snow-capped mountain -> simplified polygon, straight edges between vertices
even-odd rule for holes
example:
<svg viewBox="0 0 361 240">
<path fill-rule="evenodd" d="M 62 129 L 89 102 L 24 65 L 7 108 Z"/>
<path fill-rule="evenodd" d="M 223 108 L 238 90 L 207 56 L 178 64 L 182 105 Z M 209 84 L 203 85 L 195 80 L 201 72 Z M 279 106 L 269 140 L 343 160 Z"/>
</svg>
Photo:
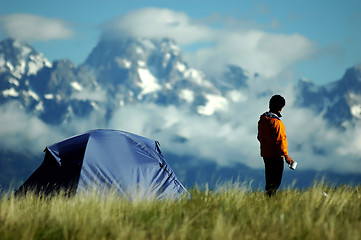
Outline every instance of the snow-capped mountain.
<svg viewBox="0 0 361 240">
<path fill-rule="evenodd" d="M 33 49 L 30 45 L 12 39 L 8 39 L 1 42 L 0 47 L 0 72 L 1 74 L 9 72 L 18 80 L 23 76 L 35 75 L 38 71 L 44 67 L 51 67 L 52 65 L 42 54 Z"/>
<path fill-rule="evenodd" d="M 337 126 L 341 126 L 345 127 L 353 122 L 361 120 L 361 65 L 357 65 L 348 69 L 342 78 L 343 79 L 322 86 L 318 86 L 306 79 L 301 79 L 297 85 L 299 105 L 303 107 L 310 107 L 315 111 L 323 114 L 324 117 Z"/>
<path fill-rule="evenodd" d="M 0 42 L 0 87 L 1 91 L 0 98 L 0 103 L 13 99 L 22 99 L 24 106 L 30 106 L 34 104 L 37 104 L 38 98 L 37 94 L 29 88 L 29 84 L 28 77 L 36 75 L 38 71 L 46 67 L 50 68 L 52 65 L 43 55 L 37 52 L 29 45 L 10 39 Z"/>
<path fill-rule="evenodd" d="M 88 72 L 84 68 L 75 66 L 71 61 L 67 60 L 54 61 L 52 68 L 44 68 L 39 71 L 37 75 L 28 77 L 30 83 L 29 85 L 30 89 L 38 94 L 38 105 L 36 109 L 42 119 L 46 122 L 56 124 L 72 119 L 73 116 L 81 117 L 85 117 L 93 111 L 100 109 L 98 105 L 101 104 L 102 98 L 98 96 L 97 92 L 101 92 L 101 89 L 98 85 L 96 80 L 93 75 Z"/>
<path fill-rule="evenodd" d="M 244 71 L 238 66 L 229 66 L 224 76 L 229 77 L 231 85 L 214 83 L 202 72 L 189 66 L 183 59 L 179 48 L 173 40 L 167 39 L 160 40 L 137 38 L 124 38 L 119 40 L 109 41 L 103 40 L 99 42 L 82 65 L 77 66 L 68 60 L 62 60 L 51 63 L 41 54 L 25 43 L 11 39 L 0 42 L 0 102 L 4 103 L 10 100 L 18 100 L 21 107 L 39 116 L 47 123 L 58 124 L 69 120 L 74 116 L 86 116 L 92 112 L 98 111 L 98 116 L 110 117 L 113 111 L 127 104 L 132 104 L 144 102 L 165 105 L 185 106 L 198 114 L 210 116 L 226 109 L 229 101 L 225 96 L 226 92 L 231 89 L 245 87 L 247 78 Z M 236 78 L 240 79 L 238 84 Z"/>
<path fill-rule="evenodd" d="M 0 42 L 0 103 L 3 103 L 14 100 L 18 100 L 18 107 L 37 115 L 42 118 L 45 122 L 57 124 L 67 120 L 75 114 L 79 116 L 87 114 L 93 109 L 94 103 L 88 99 L 81 98 L 81 92 L 87 90 L 88 92 L 96 89 L 97 82 L 92 75 L 67 60 L 56 61 L 52 64 L 41 54 L 25 43 L 11 39 Z"/>
<path fill-rule="evenodd" d="M 186 105 L 193 109 L 194 111 L 204 115 L 212 115 L 218 110 L 222 110 L 227 104 L 227 99 L 222 96 L 222 92 L 200 71 L 190 67 L 183 59 L 179 48 L 174 41 L 167 39 L 157 40 L 153 39 L 131 38 L 124 38 L 116 41 L 107 40 L 100 41 L 89 56 L 83 65 L 89 69 L 93 70 L 98 81 L 101 86 L 114 96 L 115 104 L 115 108 L 133 102 L 154 102 L 158 104 L 171 105 Z M 218 104 L 211 104 L 216 101 Z"/>
<path fill-rule="evenodd" d="M 89 55 L 85 62 L 78 67 L 69 60 L 62 60 L 51 63 L 40 53 L 27 44 L 13 39 L 8 39 L 0 42 L 0 104 L 16 100 L 19 107 L 38 116 L 47 123 L 58 124 L 68 121 L 75 117 L 86 117 L 95 111 L 97 116 L 105 121 L 110 118 L 113 112 L 125 105 L 131 104 L 152 103 L 160 105 L 183 106 L 200 115 L 211 116 L 226 111 L 232 98 L 230 92 L 247 88 L 249 78 L 246 71 L 238 66 L 227 66 L 223 75 L 217 79 L 206 76 L 202 71 L 192 68 L 182 57 L 180 49 L 174 41 L 169 39 L 124 38 L 115 40 L 101 40 Z M 330 122 L 340 126 L 361 120 L 361 65 L 347 70 L 343 78 L 333 83 L 322 86 L 318 86 L 305 79 L 300 80 L 296 88 L 300 106 L 310 108 L 324 115 Z"/>
</svg>

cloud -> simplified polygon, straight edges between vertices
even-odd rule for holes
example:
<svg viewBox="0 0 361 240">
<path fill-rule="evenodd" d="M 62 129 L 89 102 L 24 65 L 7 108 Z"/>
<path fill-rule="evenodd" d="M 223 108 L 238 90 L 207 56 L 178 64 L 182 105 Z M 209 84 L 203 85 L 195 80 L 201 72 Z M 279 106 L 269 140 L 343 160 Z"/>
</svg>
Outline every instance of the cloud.
<svg viewBox="0 0 361 240">
<path fill-rule="evenodd" d="M 190 156 L 215 162 L 220 166 L 231 166 L 236 163 L 241 163 L 252 168 L 263 169 L 262 159 L 259 154 L 259 143 L 257 139 L 257 123 L 261 114 L 268 109 L 268 102 L 271 95 L 262 97 L 252 89 L 247 92 L 240 92 L 243 96 L 242 101 L 230 103 L 229 111 L 218 117 L 206 117 L 197 115 L 184 108 L 176 108 L 172 106 L 159 106 L 152 104 L 144 104 L 132 106 L 126 106 L 116 111 L 109 123 L 108 128 L 122 129 L 159 140 L 163 151 L 175 153 L 180 156 Z M 290 86 L 279 92 L 286 97 L 287 102 L 283 119 L 288 137 L 290 156 L 299 163 L 299 170 L 331 171 L 341 173 L 360 173 L 361 155 L 360 143 L 361 139 L 361 134 L 355 135 L 353 129 L 342 131 L 332 127 L 323 119 L 322 115 L 315 113 L 308 109 L 294 107 L 294 92 Z M 269 88 L 270 92 L 275 92 L 274 88 Z M 260 89 L 260 85 L 253 86 Z"/>
<path fill-rule="evenodd" d="M 105 90 L 98 90 L 100 89 L 94 90 L 90 90 L 86 88 L 82 89 L 80 90 L 82 91 L 74 92 L 71 96 L 72 99 L 85 100 L 95 101 L 104 102 L 106 101 L 107 94 Z"/>
<path fill-rule="evenodd" d="M 285 34 L 269 33 L 260 29 L 256 24 L 250 24 L 243 23 L 243 20 L 218 17 L 212 17 L 212 21 L 204 21 L 192 19 L 184 13 L 174 11 L 167 9 L 148 8 L 135 11 L 111 20 L 101 25 L 103 39 L 115 38 L 125 36 L 139 37 L 162 38 L 166 37 L 175 39 L 185 50 L 189 46 L 198 46 L 195 50 L 191 47 L 192 51 L 184 52 L 184 55 L 191 65 L 204 71 L 212 75 L 221 73 L 226 64 L 237 64 L 248 70 L 251 74 L 256 72 L 268 77 L 273 77 L 280 73 L 296 62 L 301 61 L 310 57 L 317 52 L 317 45 L 306 37 L 299 34 Z M 221 23 L 222 27 L 214 27 Z"/>
<path fill-rule="evenodd" d="M 252 167 L 261 167 L 261 162 L 258 158 L 258 145 L 253 134 L 248 131 L 248 125 L 243 125 L 233 122 L 223 122 L 216 118 L 201 116 L 191 113 L 186 108 L 176 108 L 172 106 L 158 106 L 151 104 L 145 104 L 134 106 L 127 106 L 120 109 L 115 113 L 109 124 L 109 128 L 122 129 L 153 138 L 160 141 L 162 150 L 168 152 L 182 156 L 190 156 L 200 159 L 206 159 L 223 166 L 231 166 L 238 161 Z M 242 151 L 248 148 L 249 152 Z M 192 163 L 197 166 L 197 161 Z M 244 141 L 247 144 L 243 145 Z"/>
<path fill-rule="evenodd" d="M 137 10 L 125 15 L 120 16 L 102 24 L 101 27 L 103 31 L 102 38 L 115 38 L 125 36 L 155 38 L 171 38 L 176 39 L 179 44 L 190 44 L 196 42 L 208 40 L 212 36 L 213 32 L 209 27 L 197 23 L 188 17 L 185 13 L 177 12 L 168 9 L 148 8 Z"/>
<path fill-rule="evenodd" d="M 0 16 L 1 30 L 5 35 L 14 38 L 24 40 L 35 40 L 44 41 L 58 39 L 64 39 L 69 38 L 73 36 L 73 32 L 67 25 L 64 21 L 58 19 L 48 18 L 43 17 L 34 15 L 26 14 L 12 14 L 10 15 L 6 15 Z"/>
<path fill-rule="evenodd" d="M 108 123 L 104 122 L 104 113 L 97 112 L 85 118 L 75 118 L 70 121 L 58 126 L 46 124 L 33 114 L 28 114 L 17 107 L 16 102 L 4 104 L 0 106 L 0 136 L 3 148 L 14 150 L 20 147 L 24 150 L 39 154 L 46 146 L 74 135 L 96 128 L 107 128 L 124 130 L 158 140 L 161 144 L 162 151 L 216 163 L 219 166 L 226 166 L 231 167 L 236 163 L 241 163 L 255 169 L 263 169 L 263 161 L 259 154 L 259 143 L 257 139 L 257 124 L 259 117 L 263 112 L 268 110 L 268 99 L 274 93 L 279 93 L 286 97 L 287 104 L 283 111 L 283 121 L 285 125 L 288 138 L 290 156 L 299 163 L 298 170 L 332 171 L 339 173 L 361 173 L 360 165 L 361 161 L 361 126 L 344 130 L 339 130 L 328 125 L 321 115 L 313 112 L 309 109 L 300 108 L 295 106 L 296 101 L 292 86 L 287 87 L 278 92 L 278 88 L 264 83 L 270 79 L 257 79 L 251 79 L 250 90 L 238 92 L 242 96 L 238 102 L 229 102 L 229 111 L 222 112 L 222 115 L 210 117 L 197 115 L 185 107 L 163 106 L 147 103 L 127 105 L 116 110 Z M 192 161 L 193 165 L 202 168 L 197 161 Z M 269 94 L 259 95 L 260 91 L 269 92 Z"/>
<path fill-rule="evenodd" d="M 2 143 L 2 148 L 8 149 L 16 152 L 27 151 L 34 153 L 39 153 L 51 142 L 64 136 L 60 131 L 56 131 L 55 128 L 48 125 L 38 118 L 30 114 L 26 114 L 23 110 L 19 108 L 17 102 L 10 102 L 0 106 L 0 112 L 1 116 L 0 121 L 0 139 Z"/>
<path fill-rule="evenodd" d="M 45 123 L 37 116 L 32 113 L 26 113 L 24 109 L 19 107 L 19 103 L 17 101 L 13 101 L 0 105 L 0 134 L 1 148 L 17 152 L 29 152 L 35 154 L 40 154 L 44 149 L 47 146 L 77 134 L 88 131 L 94 128 L 104 128 L 106 124 L 102 123 L 103 118 L 98 116 L 98 113 L 94 113 L 84 118 L 75 118 L 60 125 L 53 125 Z"/>
<path fill-rule="evenodd" d="M 305 37 L 297 34 L 292 35 L 278 34 L 272 34 L 257 30 L 249 30 L 240 32 L 228 32 L 220 33 L 221 36 L 218 40 L 216 45 L 211 47 L 205 47 L 194 52 L 186 53 L 186 58 L 189 59 L 191 64 L 207 72 L 211 71 L 212 74 L 217 74 L 217 72 L 221 72 L 225 64 L 235 64 L 241 66 L 246 69 L 252 74 L 257 73 L 269 78 L 276 76 L 296 62 L 305 59 L 310 56 L 315 52 L 315 45 Z"/>
</svg>

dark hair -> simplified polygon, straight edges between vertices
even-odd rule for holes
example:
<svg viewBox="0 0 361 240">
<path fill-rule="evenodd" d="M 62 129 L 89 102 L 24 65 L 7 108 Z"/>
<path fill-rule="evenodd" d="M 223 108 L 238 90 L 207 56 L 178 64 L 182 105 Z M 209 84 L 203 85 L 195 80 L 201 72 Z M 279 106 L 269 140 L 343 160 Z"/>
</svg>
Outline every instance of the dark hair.
<svg viewBox="0 0 361 240">
<path fill-rule="evenodd" d="M 269 107 L 271 111 L 279 111 L 285 106 L 286 102 L 284 98 L 282 96 L 278 95 L 273 95 L 275 96 L 272 96 L 269 102 Z"/>
</svg>

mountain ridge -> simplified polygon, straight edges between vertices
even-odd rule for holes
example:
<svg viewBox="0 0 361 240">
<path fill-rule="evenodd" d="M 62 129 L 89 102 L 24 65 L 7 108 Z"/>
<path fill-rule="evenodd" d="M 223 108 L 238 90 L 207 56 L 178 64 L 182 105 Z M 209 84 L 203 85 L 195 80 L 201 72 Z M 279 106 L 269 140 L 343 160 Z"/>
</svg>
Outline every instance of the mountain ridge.
<svg viewBox="0 0 361 240">
<path fill-rule="evenodd" d="M 34 74 L 28 74 L 24 71 L 20 74 L 11 70 L 18 68 L 7 68 L 11 63 L 11 57 L 6 51 L 0 52 L 0 56 L 4 56 L 1 67 L 3 73 L 9 75 L 9 80 L 1 75 L 1 83 L 7 83 L 0 86 L 0 104 L 10 99 L 20 101 L 22 106 L 30 112 L 37 112 L 41 119 L 48 123 L 57 124 L 70 120 L 65 116 L 71 116 L 73 112 L 80 112 L 79 108 L 75 109 L 78 105 L 89 109 L 86 113 L 95 111 L 101 107 L 107 109 L 105 115 L 111 116 L 113 110 L 128 104 L 147 102 L 164 105 L 186 106 L 198 114 L 211 116 L 226 106 L 228 101 L 217 87 L 200 71 L 190 67 L 183 59 L 179 48 L 174 41 L 167 38 L 160 40 L 129 38 L 123 40 L 111 41 L 100 41 L 83 64 L 77 66 L 68 60 L 55 61 L 51 64 L 42 54 L 44 64 L 38 68 Z M 31 47 L 14 39 L 8 39 L 1 42 L 2 50 L 9 45 L 19 53 Z M 93 94 L 83 94 L 81 99 L 68 99 L 74 96 L 79 96 L 81 91 L 89 93 L 105 91 L 102 101 L 85 98 Z M 30 64 L 29 58 L 35 58 L 31 55 L 22 60 L 22 65 Z M 19 81 L 25 81 L 27 85 L 22 88 L 17 87 Z M 39 55 L 32 47 L 30 52 Z M 22 58 L 15 54 L 14 58 Z M 59 107 L 59 112 L 53 109 Z M 216 107 L 212 106 L 216 102 Z M 51 112 L 50 116 L 47 112 Z"/>
<path fill-rule="evenodd" d="M 73 111 L 82 112 L 74 108 L 78 105 L 89 109 L 83 113 L 95 111 L 101 106 L 106 108 L 107 115 L 111 115 L 112 109 L 117 109 L 127 104 L 147 102 L 163 105 L 185 106 L 200 115 L 210 116 L 226 110 L 232 100 L 226 95 L 233 90 L 247 89 L 250 78 L 245 70 L 235 65 L 228 65 L 220 79 L 208 78 L 203 72 L 193 68 L 183 59 L 181 52 L 175 41 L 167 38 L 161 39 L 130 38 L 126 37 L 119 40 L 102 40 L 97 44 L 83 63 L 77 66 L 69 60 L 59 60 L 52 63 L 43 55 L 27 44 L 14 39 L 7 39 L 0 42 L 0 104 L 10 100 L 19 100 L 24 108 L 38 113 L 45 122 L 57 124 L 67 120 L 63 117 Z M 341 126 L 360 120 L 361 68 L 359 64 L 348 69 L 340 80 L 324 85 L 318 86 L 310 81 L 300 80 L 295 88 L 299 100 L 298 107 L 309 107 L 317 112 L 323 112 L 326 119 L 336 125 Z M 47 109 L 51 110 L 57 107 L 63 110 L 53 119 L 45 117 Z M 86 98 L 97 92 L 105 93 L 96 99 Z M 84 92 L 89 94 L 80 94 Z"/>
<path fill-rule="evenodd" d="M 346 127 L 349 125 L 361 120 L 361 65 L 355 65 L 347 70 L 341 79 L 324 85 L 319 86 L 302 78 L 298 83 L 296 87 L 298 90 L 298 99 L 300 99 L 299 107 L 310 107 L 316 112 L 322 112 L 324 117 L 331 123 L 336 126 Z"/>
</svg>

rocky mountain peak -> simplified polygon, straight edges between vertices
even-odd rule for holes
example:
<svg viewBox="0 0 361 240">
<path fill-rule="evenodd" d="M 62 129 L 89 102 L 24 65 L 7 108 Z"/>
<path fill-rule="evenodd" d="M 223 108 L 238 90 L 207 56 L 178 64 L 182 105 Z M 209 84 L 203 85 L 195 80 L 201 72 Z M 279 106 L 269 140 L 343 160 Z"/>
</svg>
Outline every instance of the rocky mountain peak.
<svg viewBox="0 0 361 240">
<path fill-rule="evenodd" d="M 357 93 L 361 93 L 361 64 L 359 65 L 355 65 L 354 67 L 347 69 L 347 70 L 342 79 L 340 83 L 341 87 L 346 90 L 352 90 L 352 91 Z"/>
<path fill-rule="evenodd" d="M 137 38 L 125 37 L 122 38 L 107 40 L 106 39 L 99 41 L 86 60 L 84 64 L 92 67 L 101 68 L 119 67 L 127 69 L 133 66 L 143 65 L 152 60 L 155 53 L 168 54 L 172 56 L 180 55 L 180 49 L 173 40 L 167 39 L 157 40 L 159 39 Z"/>
<path fill-rule="evenodd" d="M 361 65 L 357 65 L 348 69 L 347 69 L 343 77 L 339 80 L 325 85 L 319 86 L 310 81 L 300 80 L 297 86 L 298 97 L 300 106 L 311 108 L 317 112 L 323 114 L 325 118 L 337 126 L 344 126 L 354 121 L 361 119 Z"/>
<path fill-rule="evenodd" d="M 26 43 L 13 39 L 7 39 L 0 42 L 0 72 L 7 72 L 11 74 L 15 77 L 19 79 L 24 75 L 35 75 L 38 71 L 44 67 L 51 67 L 52 65 L 49 60 L 42 55 L 42 54 L 37 52 L 36 50 Z"/>
</svg>

